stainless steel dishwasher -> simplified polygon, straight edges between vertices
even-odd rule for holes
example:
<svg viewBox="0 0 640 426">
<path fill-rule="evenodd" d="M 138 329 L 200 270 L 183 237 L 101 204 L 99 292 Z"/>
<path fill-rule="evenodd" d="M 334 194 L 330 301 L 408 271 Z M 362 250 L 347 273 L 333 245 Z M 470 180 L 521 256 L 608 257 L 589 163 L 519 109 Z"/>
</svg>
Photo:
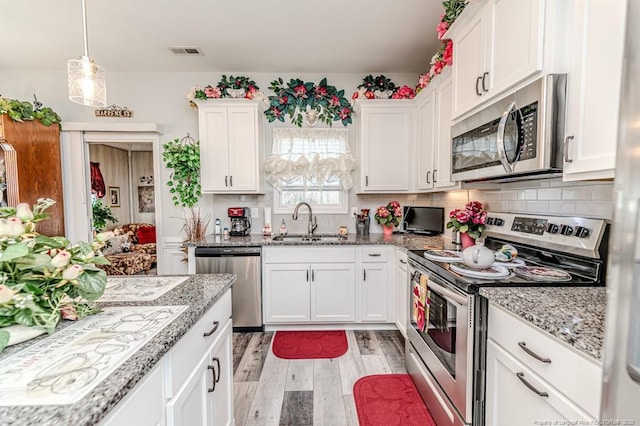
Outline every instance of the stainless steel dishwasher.
<svg viewBox="0 0 640 426">
<path fill-rule="evenodd" d="M 196 273 L 232 273 L 237 275 L 237 280 L 232 287 L 232 309 L 233 329 L 237 331 L 263 331 L 262 311 L 261 266 L 261 247 L 196 247 L 195 251 L 196 265 Z"/>
</svg>

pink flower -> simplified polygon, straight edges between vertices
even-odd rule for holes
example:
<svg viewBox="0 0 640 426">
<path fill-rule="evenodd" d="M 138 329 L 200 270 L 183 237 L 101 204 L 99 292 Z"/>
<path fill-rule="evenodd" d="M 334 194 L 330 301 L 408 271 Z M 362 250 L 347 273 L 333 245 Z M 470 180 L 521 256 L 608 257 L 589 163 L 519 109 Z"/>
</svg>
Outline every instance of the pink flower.
<svg viewBox="0 0 640 426">
<path fill-rule="evenodd" d="M 390 213 L 388 209 L 387 211 L 387 208 L 383 206 L 382 206 L 377 209 L 378 216 L 384 218 L 388 217 Z"/>
<path fill-rule="evenodd" d="M 392 98 L 397 99 L 411 99 L 415 97 L 415 93 L 413 89 L 406 85 L 397 89 L 396 93 L 392 96 Z"/>
<path fill-rule="evenodd" d="M 443 61 L 444 61 L 446 65 L 452 65 L 453 59 L 453 42 L 450 40 L 446 42 L 445 49 L 443 55 Z"/>
<path fill-rule="evenodd" d="M 73 280 L 77 278 L 83 270 L 82 266 L 81 266 L 77 264 L 73 264 L 68 267 L 64 270 L 62 274 L 62 278 L 66 280 Z"/>
<path fill-rule="evenodd" d="M 398 207 L 394 209 L 394 216 L 397 217 L 402 217 L 402 209 L 399 207 Z"/>
<path fill-rule="evenodd" d="M 61 250 L 54 256 L 50 262 L 50 264 L 56 268 L 62 268 L 67 266 L 69 262 L 71 257 L 71 253 L 66 250 Z"/>
<path fill-rule="evenodd" d="M 301 84 L 301 85 L 295 87 L 294 90 L 295 96 L 299 98 L 306 98 L 309 96 L 305 93 L 307 93 L 307 91 L 304 85 Z"/>
<path fill-rule="evenodd" d="M 332 95 L 329 101 L 329 105 L 332 107 L 338 106 L 340 104 L 340 100 L 336 95 Z"/>
<path fill-rule="evenodd" d="M 358 99 L 359 93 L 358 91 L 357 91 L 353 93 L 352 98 L 353 99 Z"/>
<path fill-rule="evenodd" d="M 70 303 L 69 303 L 62 306 L 60 311 L 63 319 L 71 320 L 76 321 L 74 320 L 78 320 L 78 317 L 76 309 L 74 305 Z"/>
<path fill-rule="evenodd" d="M 275 107 L 271 107 L 270 109 L 274 115 L 276 117 L 280 117 L 282 115 L 282 111 Z"/>
<path fill-rule="evenodd" d="M 327 92 L 326 87 L 321 86 L 317 86 L 314 91 L 315 93 L 315 97 L 318 99 L 320 99 L 327 95 Z"/>
<path fill-rule="evenodd" d="M 432 67 L 432 70 L 435 75 L 440 74 L 445 66 L 446 65 L 444 61 L 438 60 L 440 61 L 436 61 Z"/>
<path fill-rule="evenodd" d="M 388 208 L 396 209 L 400 207 L 400 203 L 396 201 L 391 201 L 388 206 L 390 207 Z"/>
<path fill-rule="evenodd" d="M 27 203 L 19 203 L 16 208 L 16 216 L 22 220 L 25 221 L 29 221 L 33 219 L 34 217 L 33 212 L 32 212 L 29 204 Z"/>
<path fill-rule="evenodd" d="M 341 109 L 339 113 L 340 119 L 343 120 L 349 117 L 351 113 L 351 109 L 349 107 L 345 107 Z"/>
<path fill-rule="evenodd" d="M 278 102 L 282 105 L 286 105 L 288 102 L 288 96 L 286 95 L 284 95 L 278 99 Z"/>
<path fill-rule="evenodd" d="M 440 38 L 440 41 L 448 29 L 449 27 L 449 23 L 442 21 L 437 25 L 436 29 L 438 37 L 439 40 Z"/>
<path fill-rule="evenodd" d="M 204 90 L 205 94 L 208 98 L 220 98 L 221 96 L 221 92 L 219 88 L 210 86 L 206 86 Z"/>
<path fill-rule="evenodd" d="M 4 219 L 0 219 L 0 236 L 14 237 L 13 238 L 21 236 L 26 230 L 21 220 L 15 216 Z"/>
</svg>

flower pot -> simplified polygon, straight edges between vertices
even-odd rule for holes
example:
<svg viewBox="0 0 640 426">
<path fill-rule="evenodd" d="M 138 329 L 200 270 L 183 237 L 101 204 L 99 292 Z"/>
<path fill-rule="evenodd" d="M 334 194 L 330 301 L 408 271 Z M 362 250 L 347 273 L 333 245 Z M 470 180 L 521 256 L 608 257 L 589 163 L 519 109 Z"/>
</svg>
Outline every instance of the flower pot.
<svg viewBox="0 0 640 426">
<path fill-rule="evenodd" d="M 475 245 L 475 240 L 466 233 L 460 233 L 460 236 L 462 244 L 463 249 Z"/>
<path fill-rule="evenodd" d="M 393 233 L 395 226 L 393 225 L 383 225 L 383 232 L 385 236 L 389 236 L 393 235 Z"/>
</svg>

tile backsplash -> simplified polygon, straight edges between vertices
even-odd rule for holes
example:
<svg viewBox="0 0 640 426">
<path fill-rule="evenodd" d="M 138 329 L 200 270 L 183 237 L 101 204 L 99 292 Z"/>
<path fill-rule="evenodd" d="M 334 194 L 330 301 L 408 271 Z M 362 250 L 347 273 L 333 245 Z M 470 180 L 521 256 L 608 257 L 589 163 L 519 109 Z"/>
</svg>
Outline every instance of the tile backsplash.
<svg viewBox="0 0 640 426">
<path fill-rule="evenodd" d="M 613 183 L 605 181 L 587 182 L 563 182 L 558 179 L 543 180 L 508 183 L 478 188 L 427 194 L 385 194 L 365 195 L 349 192 L 349 211 L 353 207 L 370 209 L 373 216 L 376 208 L 393 200 L 399 201 L 402 205 L 431 206 L 444 207 L 446 216 L 450 210 L 463 207 L 469 200 L 477 200 L 483 202 L 488 210 L 519 213 L 573 215 L 598 218 L 611 219 L 613 212 Z M 203 197 L 203 209 L 212 213 L 211 232 L 215 218 L 220 218 L 223 226 L 229 227 L 227 207 L 247 207 L 257 209 L 258 217 L 252 219 L 252 234 L 260 234 L 264 224 L 264 207 L 273 207 L 273 191 L 267 190 L 264 195 L 213 195 Z M 355 233 L 355 219 L 349 214 L 334 215 L 324 214 L 317 216 L 318 227 L 316 233 L 337 233 L 340 226 L 346 225 L 350 233 Z M 284 218 L 289 233 L 306 233 L 308 217 L 305 210 L 297 221 L 293 221 L 290 214 L 271 214 L 272 230 L 276 232 Z M 382 229 L 372 217 L 370 228 L 370 233 L 381 233 Z"/>
</svg>

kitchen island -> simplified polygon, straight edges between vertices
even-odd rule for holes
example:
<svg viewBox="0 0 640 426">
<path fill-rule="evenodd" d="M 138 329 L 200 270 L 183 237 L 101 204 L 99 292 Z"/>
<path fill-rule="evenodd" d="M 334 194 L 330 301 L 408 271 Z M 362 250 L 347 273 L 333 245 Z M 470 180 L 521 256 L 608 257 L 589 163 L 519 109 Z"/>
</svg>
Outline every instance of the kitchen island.
<svg viewBox="0 0 640 426">
<path fill-rule="evenodd" d="M 98 423 L 108 415 L 151 370 L 157 373 L 159 366 L 168 370 L 172 365 L 174 369 L 158 375 L 174 378 L 165 396 L 168 399 L 179 394 L 182 381 L 186 381 L 186 373 L 182 374 L 179 370 L 181 366 L 173 366 L 179 360 L 174 354 L 179 345 L 194 332 L 194 326 L 200 328 L 202 320 L 220 304 L 223 298 L 229 301 L 229 313 L 225 312 L 227 321 L 230 313 L 230 299 L 228 291 L 236 279 L 235 275 L 226 274 L 192 276 L 171 290 L 152 301 L 140 301 L 99 303 L 100 308 L 118 307 L 130 307 L 134 312 L 136 307 L 147 306 L 183 307 L 181 313 L 159 331 L 137 351 L 130 356 L 103 380 L 94 387 L 79 401 L 71 404 L 49 405 L 27 405 L 29 401 L 21 401 L 19 405 L 0 406 L 0 424 L 23 425 L 90 425 Z M 82 321 L 78 323 L 63 321 L 52 336 L 45 335 L 20 344 L 6 348 L 0 355 L 0 363 L 6 362 L 10 363 L 26 350 L 38 344 L 45 345 L 70 326 L 79 325 Z M 72 387 L 73 379 L 66 378 L 67 382 L 62 387 Z M 140 276 L 139 280 L 155 280 L 150 276 Z M 110 278 L 110 282 L 122 279 L 133 279 L 131 278 Z M 185 365 L 192 370 L 197 365 Z M 11 393 L 0 388 L 0 396 L 4 392 Z M 10 383 L 5 383 L 5 387 L 9 388 Z M 212 327 L 210 323 L 205 331 Z M 201 334 L 199 329 L 195 334 Z"/>
</svg>

